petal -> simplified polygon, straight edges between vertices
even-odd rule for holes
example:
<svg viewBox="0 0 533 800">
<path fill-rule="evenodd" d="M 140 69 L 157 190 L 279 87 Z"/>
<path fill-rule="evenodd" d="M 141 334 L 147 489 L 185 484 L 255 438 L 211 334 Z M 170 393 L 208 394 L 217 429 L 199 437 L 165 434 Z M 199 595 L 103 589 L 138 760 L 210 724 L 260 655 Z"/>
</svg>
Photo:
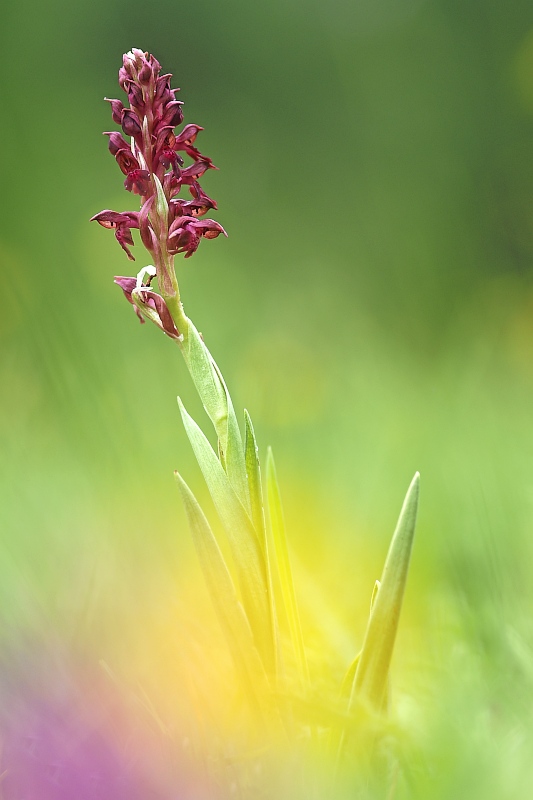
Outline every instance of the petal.
<svg viewBox="0 0 533 800">
<path fill-rule="evenodd" d="M 196 163 L 190 166 L 186 169 L 182 171 L 181 177 L 182 183 L 186 184 L 190 184 L 195 181 L 205 173 L 211 166 L 209 162 L 205 161 L 197 161 Z"/>
<path fill-rule="evenodd" d="M 114 276 L 114 283 L 120 286 L 129 302 L 133 303 L 131 295 L 132 291 L 136 288 L 136 277 Z"/>
<path fill-rule="evenodd" d="M 123 225 L 119 225 L 115 231 L 115 237 L 122 248 L 127 255 L 129 260 L 134 261 L 135 259 L 128 247 L 134 245 L 133 237 L 129 228 Z"/>
<path fill-rule="evenodd" d="M 139 214 L 138 212 L 121 212 L 121 213 L 106 209 L 93 216 L 89 221 L 96 221 L 105 228 L 114 229 L 120 225 L 130 228 L 133 227 L 138 228 L 139 224 L 138 220 Z"/>
<path fill-rule="evenodd" d="M 129 151 L 131 154 L 131 149 L 128 143 L 122 136 L 119 132 L 115 131 L 105 132 L 103 135 L 109 136 L 109 150 L 115 157 L 117 153 L 122 150 Z"/>
<path fill-rule="evenodd" d="M 183 145 L 192 145 L 194 142 L 199 131 L 204 130 L 204 128 L 195 124 L 187 124 L 176 138 L 176 145 L 180 146 L 175 148 L 180 150 Z"/>
</svg>

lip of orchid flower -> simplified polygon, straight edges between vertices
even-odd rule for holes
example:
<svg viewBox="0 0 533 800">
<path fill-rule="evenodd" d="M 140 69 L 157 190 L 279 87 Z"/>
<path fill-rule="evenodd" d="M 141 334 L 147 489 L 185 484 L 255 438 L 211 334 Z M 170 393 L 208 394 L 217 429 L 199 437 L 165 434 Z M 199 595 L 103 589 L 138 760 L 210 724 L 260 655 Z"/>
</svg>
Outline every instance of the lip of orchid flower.
<svg viewBox="0 0 533 800">
<path fill-rule="evenodd" d="M 136 168 L 127 173 L 127 176 L 124 185 L 127 190 L 142 196 L 149 194 L 151 184 L 150 179 L 150 174 L 147 170 L 143 170 Z"/>
<path fill-rule="evenodd" d="M 183 129 L 179 135 L 175 137 L 174 149 L 177 151 L 182 151 L 187 153 L 187 155 L 195 161 L 203 161 L 208 163 L 210 168 L 217 169 L 213 164 L 211 159 L 203 155 L 194 144 L 198 134 L 203 128 L 195 124 L 188 124 Z"/>
</svg>

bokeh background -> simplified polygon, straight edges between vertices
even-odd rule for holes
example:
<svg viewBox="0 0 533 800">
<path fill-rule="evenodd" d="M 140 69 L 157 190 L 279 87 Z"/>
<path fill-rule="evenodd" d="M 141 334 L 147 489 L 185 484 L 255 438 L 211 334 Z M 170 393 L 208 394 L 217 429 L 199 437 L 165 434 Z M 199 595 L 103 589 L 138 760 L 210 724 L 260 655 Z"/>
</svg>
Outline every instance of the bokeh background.
<svg viewBox="0 0 533 800">
<path fill-rule="evenodd" d="M 178 265 L 185 305 L 225 374 L 237 409 L 249 408 L 261 446 L 275 447 L 305 631 L 317 682 L 338 683 L 362 640 L 368 604 L 406 488 L 415 470 L 422 473 L 422 496 L 414 560 L 392 673 L 398 716 L 409 736 L 409 776 L 402 791 L 426 798 L 527 796 L 533 784 L 531 734 L 533 659 L 533 7 L 524 0 L 329 0 L 181 2 L 22 0 L 2 10 L 0 259 L 3 282 L 0 321 L 0 674 L 3 789 L 6 798 L 212 797 L 189 752 L 195 733 L 212 729 L 210 704 L 231 668 L 196 561 L 172 473 L 177 467 L 202 499 L 206 493 L 180 423 L 176 394 L 202 424 L 206 421 L 174 344 L 148 325 L 140 326 L 111 277 L 132 271 L 111 234 L 87 220 L 103 208 L 134 209 L 101 131 L 115 129 L 104 97 L 120 96 L 116 76 L 122 53 L 135 45 L 154 53 L 182 89 L 186 121 L 205 126 L 198 145 L 221 168 L 203 180 L 230 238 L 203 243 L 195 257 Z M 138 268 L 147 263 L 139 245 L 135 248 Z"/>
</svg>

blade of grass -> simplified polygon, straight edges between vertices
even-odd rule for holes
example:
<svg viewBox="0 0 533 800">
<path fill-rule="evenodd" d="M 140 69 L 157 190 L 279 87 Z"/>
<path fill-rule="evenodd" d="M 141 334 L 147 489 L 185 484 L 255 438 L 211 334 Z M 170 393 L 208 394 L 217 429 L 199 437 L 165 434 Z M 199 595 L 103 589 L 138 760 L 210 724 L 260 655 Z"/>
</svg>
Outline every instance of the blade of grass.
<svg viewBox="0 0 533 800">
<path fill-rule="evenodd" d="M 175 474 L 186 511 L 193 539 L 211 598 L 225 635 L 238 672 L 253 707 L 268 717 L 272 711 L 271 693 L 266 674 L 255 645 L 252 631 L 244 610 L 239 600 L 229 571 L 207 520 L 197 500 L 177 471 Z"/>
<path fill-rule="evenodd" d="M 279 647 L 279 636 L 273 588 L 269 549 L 267 539 L 261 478 L 260 465 L 256 440 L 251 418 L 246 409 L 244 413 L 245 419 L 245 451 L 246 469 L 251 502 L 252 520 L 262 550 L 266 573 L 273 647 L 274 647 L 274 658 L 276 669 L 276 675 L 278 677 L 281 669 Z"/>
<path fill-rule="evenodd" d="M 294 586 L 288 550 L 283 512 L 273 456 L 271 448 L 268 448 L 266 465 L 267 481 L 267 492 L 269 516 L 280 583 L 283 604 L 289 625 L 290 633 L 296 659 L 302 691 L 306 690 L 309 684 L 309 675 Z"/>
<path fill-rule="evenodd" d="M 372 594 L 370 614 L 361 651 L 352 664 L 356 668 L 348 705 L 348 714 L 359 719 L 361 730 L 355 734 L 361 736 L 364 726 L 364 713 L 381 715 L 388 701 L 389 688 L 389 671 L 407 578 L 415 530 L 419 496 L 419 473 L 417 472 L 409 486 L 389 548 L 381 579 L 375 583 Z M 347 739 L 351 738 L 351 732 L 345 727 L 339 734 L 334 732 L 331 742 L 338 742 L 334 781 L 336 781 L 342 762 Z M 373 750 L 373 737 L 364 736 L 368 754 Z"/>
<path fill-rule="evenodd" d="M 361 656 L 361 652 L 360 650 L 350 665 L 342 681 L 340 693 L 341 698 L 344 698 L 349 701 L 351 695 L 357 668 Z M 370 615 L 372 611 L 376 597 L 380 587 L 380 581 L 376 579 L 371 597 L 370 608 Z"/>
<path fill-rule="evenodd" d="M 255 435 L 251 419 L 246 409 L 244 410 L 245 421 L 245 454 L 246 470 L 251 502 L 251 516 L 253 524 L 264 553 L 266 554 L 267 548 L 266 530 L 263 499 L 258 451 Z"/>
<path fill-rule="evenodd" d="M 275 667 L 270 617 L 266 568 L 260 544 L 252 523 L 247 513 L 235 492 L 221 464 L 204 434 L 188 414 L 178 397 L 180 410 L 185 429 L 230 544 L 233 558 L 237 569 L 242 598 L 258 649 L 263 659 L 267 671 L 273 672 Z"/>
<path fill-rule="evenodd" d="M 347 717 L 350 717 L 349 708 L 350 710 L 350 699 L 352 695 L 355 678 L 361 657 L 361 651 L 359 651 L 346 672 L 341 684 L 340 693 L 340 700 L 346 703 L 345 709 Z M 346 725 L 339 728 L 332 728 L 330 735 L 330 750 L 332 753 L 336 752 L 340 757 L 343 740 L 346 735 Z M 370 615 L 378 592 L 380 587 L 380 581 L 376 580 L 373 589 L 370 605 Z"/>
<path fill-rule="evenodd" d="M 390 545 L 378 591 L 375 595 L 351 694 L 350 706 L 356 698 L 368 703 L 377 710 L 381 709 L 386 692 L 389 669 L 397 631 L 410 560 L 416 522 L 419 494 L 419 473 L 416 473 L 407 492 L 393 537 Z"/>
<path fill-rule="evenodd" d="M 357 669 L 361 656 L 361 650 L 354 658 L 345 674 L 341 684 L 340 695 L 341 699 L 344 699 L 349 702 L 353 687 Z"/>
</svg>

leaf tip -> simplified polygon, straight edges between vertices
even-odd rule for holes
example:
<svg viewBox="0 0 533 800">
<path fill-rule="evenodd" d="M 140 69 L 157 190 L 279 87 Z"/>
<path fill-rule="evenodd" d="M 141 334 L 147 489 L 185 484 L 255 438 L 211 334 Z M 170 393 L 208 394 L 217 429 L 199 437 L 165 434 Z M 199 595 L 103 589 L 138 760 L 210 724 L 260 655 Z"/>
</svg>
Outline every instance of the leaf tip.
<svg viewBox="0 0 533 800">
<path fill-rule="evenodd" d="M 178 395 L 177 399 L 179 410 L 183 421 L 186 426 L 186 424 L 187 420 L 191 418 L 190 417 L 180 397 Z"/>
<path fill-rule="evenodd" d="M 416 471 L 414 476 L 409 487 L 408 496 L 413 495 L 414 499 L 418 500 L 419 491 L 420 483 L 420 475 L 419 471 Z"/>
</svg>

